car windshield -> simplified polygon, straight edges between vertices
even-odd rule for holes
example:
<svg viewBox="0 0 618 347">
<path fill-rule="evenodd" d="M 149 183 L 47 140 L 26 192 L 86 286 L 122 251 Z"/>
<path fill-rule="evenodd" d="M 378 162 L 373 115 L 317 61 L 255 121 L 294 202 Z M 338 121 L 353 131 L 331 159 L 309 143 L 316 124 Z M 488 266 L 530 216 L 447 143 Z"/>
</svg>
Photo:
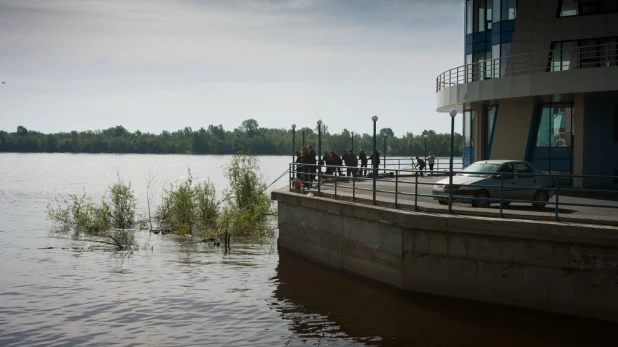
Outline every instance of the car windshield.
<svg viewBox="0 0 618 347">
<path fill-rule="evenodd" d="M 497 170 L 500 164 L 492 163 L 480 162 L 476 162 L 466 167 L 460 175 L 466 176 L 477 177 L 488 177 Z"/>
</svg>

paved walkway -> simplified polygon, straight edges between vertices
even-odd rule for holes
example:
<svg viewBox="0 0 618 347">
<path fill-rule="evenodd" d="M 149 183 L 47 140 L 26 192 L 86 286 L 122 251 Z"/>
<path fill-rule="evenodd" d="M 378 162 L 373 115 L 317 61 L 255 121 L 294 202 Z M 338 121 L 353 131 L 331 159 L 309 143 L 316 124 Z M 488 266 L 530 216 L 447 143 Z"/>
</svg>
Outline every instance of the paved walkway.
<svg viewBox="0 0 618 347">
<path fill-rule="evenodd" d="M 441 205 L 431 197 L 433 184 L 445 176 L 418 177 L 418 190 L 419 196 L 415 198 L 415 177 L 399 177 L 398 184 L 394 178 L 384 178 L 378 179 L 376 184 L 377 188 L 376 199 L 379 205 L 395 205 L 395 188 L 397 184 L 397 204 L 400 209 L 414 209 L 416 200 L 416 208 L 420 211 L 439 213 L 448 213 L 448 206 Z M 618 194 L 604 196 L 587 194 L 579 194 L 559 195 L 558 221 L 569 222 L 602 225 L 618 226 Z M 323 183 L 320 190 L 323 195 L 346 199 L 353 199 L 353 187 L 357 188 L 354 195 L 358 202 L 367 203 L 372 203 L 373 193 L 373 181 L 369 179 L 359 179 L 354 182 L 350 180 L 341 180 Z M 532 207 L 530 203 L 513 203 L 502 211 L 503 217 L 507 218 L 541 220 L 556 220 L 556 197 L 552 197 L 545 208 L 540 209 Z M 498 203 L 494 203 L 488 208 L 474 208 L 468 203 L 454 202 L 452 208 L 453 214 L 495 217 L 500 217 L 500 208 Z M 315 187 L 304 192 L 318 194 Z M 598 207 L 601 205 L 613 207 Z"/>
</svg>

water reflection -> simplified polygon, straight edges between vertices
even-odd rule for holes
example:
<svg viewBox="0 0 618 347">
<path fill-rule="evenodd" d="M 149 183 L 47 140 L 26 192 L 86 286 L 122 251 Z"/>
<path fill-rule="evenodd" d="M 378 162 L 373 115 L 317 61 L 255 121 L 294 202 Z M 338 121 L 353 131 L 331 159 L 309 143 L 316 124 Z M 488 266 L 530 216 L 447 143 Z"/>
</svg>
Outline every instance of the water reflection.
<svg viewBox="0 0 618 347">
<path fill-rule="evenodd" d="M 408 293 L 315 264 L 286 251 L 280 250 L 276 279 L 278 283 L 274 295 L 281 304 L 276 309 L 284 319 L 291 321 L 289 325 L 297 334 L 311 338 L 347 336 L 358 343 L 380 346 L 477 346 L 481 345 L 522 346 L 614 346 L 613 337 L 617 324 L 608 323 L 509 308 L 473 302 Z"/>
</svg>

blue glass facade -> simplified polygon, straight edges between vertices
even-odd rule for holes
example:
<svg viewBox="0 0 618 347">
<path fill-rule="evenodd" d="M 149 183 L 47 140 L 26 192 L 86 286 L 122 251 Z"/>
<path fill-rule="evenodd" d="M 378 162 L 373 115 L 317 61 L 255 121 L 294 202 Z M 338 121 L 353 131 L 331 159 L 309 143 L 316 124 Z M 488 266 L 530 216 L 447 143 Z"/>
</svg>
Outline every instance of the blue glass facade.
<svg viewBox="0 0 618 347">
<path fill-rule="evenodd" d="M 505 72 L 508 64 L 507 57 L 511 54 L 510 47 L 513 36 L 514 26 L 517 10 L 517 0 L 465 0 L 465 65 L 471 64 L 466 69 L 466 80 L 470 82 L 497 77 Z M 464 138 L 463 158 L 464 167 L 476 161 L 474 157 L 476 138 L 476 110 L 464 110 L 464 127 L 463 132 Z M 490 108 L 491 113 L 492 123 L 491 127 L 485 127 L 487 131 L 487 138 L 493 130 L 493 120 L 497 115 L 497 108 Z M 485 154 L 489 156 L 492 141 L 486 141 Z"/>
</svg>

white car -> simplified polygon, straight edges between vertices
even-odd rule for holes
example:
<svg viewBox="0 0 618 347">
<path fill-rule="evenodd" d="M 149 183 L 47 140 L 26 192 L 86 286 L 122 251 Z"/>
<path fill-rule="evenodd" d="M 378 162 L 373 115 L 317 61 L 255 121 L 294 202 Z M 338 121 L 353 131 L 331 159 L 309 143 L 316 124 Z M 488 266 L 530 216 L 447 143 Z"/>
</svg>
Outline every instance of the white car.
<svg viewBox="0 0 618 347">
<path fill-rule="evenodd" d="M 492 202 L 500 202 L 480 199 L 500 199 L 502 186 L 502 200 L 510 200 L 529 201 L 534 207 L 541 208 L 545 207 L 546 203 L 553 196 L 552 183 L 552 178 L 530 163 L 525 161 L 505 160 L 489 160 L 476 162 L 468 166 L 460 173 L 452 177 L 452 201 L 469 202 L 475 207 L 489 207 Z M 447 204 L 449 193 L 449 177 L 435 183 L 432 191 L 434 200 L 438 200 L 439 204 Z M 508 206 L 511 201 L 504 201 L 502 206 Z"/>
</svg>

